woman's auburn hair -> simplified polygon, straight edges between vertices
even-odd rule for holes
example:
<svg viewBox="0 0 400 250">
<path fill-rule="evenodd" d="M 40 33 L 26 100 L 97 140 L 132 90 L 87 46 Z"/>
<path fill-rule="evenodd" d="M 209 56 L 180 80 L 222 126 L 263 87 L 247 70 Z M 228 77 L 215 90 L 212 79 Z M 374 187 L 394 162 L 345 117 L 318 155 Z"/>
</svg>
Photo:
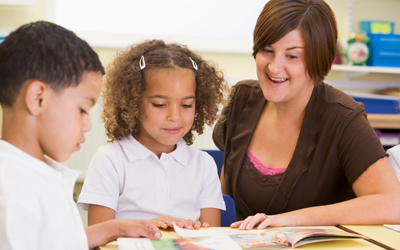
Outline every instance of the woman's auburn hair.
<svg viewBox="0 0 400 250">
<path fill-rule="evenodd" d="M 191 129 L 183 138 L 187 145 L 191 145 L 194 139 L 193 130 L 200 134 L 204 132 L 205 124 L 211 126 L 218 119 L 219 104 L 224 104 L 224 94 L 227 89 L 227 85 L 222 72 L 217 69 L 217 66 L 210 62 L 205 61 L 198 55 L 189 50 L 186 46 L 175 43 L 166 44 L 163 40 L 150 40 L 131 46 L 127 49 L 118 52 L 113 60 L 106 69 L 105 81 L 102 92 L 102 102 L 103 106 L 102 119 L 105 123 L 106 133 L 110 141 L 120 140 L 130 135 L 134 135 L 139 132 L 141 119 L 143 115 L 141 111 L 142 101 L 142 96 L 146 88 L 145 77 L 146 71 L 161 69 L 186 68 L 194 71 L 196 85 L 195 96 L 195 116 L 193 125 Z M 141 70 L 139 65 L 139 61 L 143 55 L 146 67 Z M 198 70 L 194 69 L 191 59 L 197 64 Z"/>
<path fill-rule="evenodd" d="M 258 18 L 254 31 L 253 58 L 261 50 L 268 46 L 273 44 L 295 29 L 299 29 L 303 37 L 305 44 L 305 63 L 307 72 L 316 84 L 320 84 L 329 72 L 336 53 L 336 45 L 338 34 L 336 20 L 333 12 L 327 3 L 322 0 L 271 0 L 267 2 Z"/>
</svg>

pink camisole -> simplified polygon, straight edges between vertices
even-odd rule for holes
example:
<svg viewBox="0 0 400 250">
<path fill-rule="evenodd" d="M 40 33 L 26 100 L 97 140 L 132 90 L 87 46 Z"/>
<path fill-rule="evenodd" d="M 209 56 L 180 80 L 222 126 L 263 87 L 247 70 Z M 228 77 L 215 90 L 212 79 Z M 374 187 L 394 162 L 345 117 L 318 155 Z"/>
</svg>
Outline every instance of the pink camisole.
<svg viewBox="0 0 400 250">
<path fill-rule="evenodd" d="M 247 154 L 250 160 L 253 164 L 256 169 L 260 171 L 263 175 L 273 175 L 285 172 L 286 168 L 273 168 L 267 167 L 257 158 L 251 153 L 249 149 L 247 149 Z"/>
</svg>

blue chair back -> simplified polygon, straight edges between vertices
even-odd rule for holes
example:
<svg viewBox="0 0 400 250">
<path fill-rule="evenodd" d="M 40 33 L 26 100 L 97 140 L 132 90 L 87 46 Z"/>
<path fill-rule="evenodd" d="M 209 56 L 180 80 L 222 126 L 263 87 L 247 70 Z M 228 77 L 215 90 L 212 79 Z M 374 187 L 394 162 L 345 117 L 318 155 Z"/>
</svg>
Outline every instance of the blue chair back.
<svg viewBox="0 0 400 250">
<path fill-rule="evenodd" d="M 224 194 L 223 193 L 223 198 L 225 202 L 226 207 L 226 211 L 222 212 L 221 215 L 221 227 L 230 227 L 231 224 L 236 221 L 236 212 L 235 203 L 232 197 L 228 195 Z"/>
<path fill-rule="evenodd" d="M 206 152 L 214 158 L 214 160 L 216 163 L 218 171 L 218 176 L 220 177 L 223 164 L 224 158 L 224 152 L 220 150 L 202 150 Z"/>
</svg>

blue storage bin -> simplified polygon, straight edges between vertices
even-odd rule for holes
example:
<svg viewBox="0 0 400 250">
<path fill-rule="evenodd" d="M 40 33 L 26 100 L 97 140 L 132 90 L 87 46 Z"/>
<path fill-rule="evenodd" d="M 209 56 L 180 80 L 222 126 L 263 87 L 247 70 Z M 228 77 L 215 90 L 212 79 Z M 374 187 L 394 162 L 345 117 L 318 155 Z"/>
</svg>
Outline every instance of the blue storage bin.
<svg viewBox="0 0 400 250">
<path fill-rule="evenodd" d="M 371 34 L 393 34 L 394 30 L 394 22 L 382 21 L 361 21 L 360 24 L 360 29 L 365 32 Z"/>
<path fill-rule="evenodd" d="M 368 60 L 367 65 L 374 66 L 398 67 L 400 67 L 400 34 L 387 34 L 389 35 L 381 34 L 369 34 L 370 39 L 371 38 L 369 47 L 370 49 L 370 59 Z"/>
<path fill-rule="evenodd" d="M 349 95 L 356 101 L 361 102 L 363 103 L 365 107 L 365 111 L 368 113 L 389 114 L 398 114 L 399 112 L 399 105 L 400 97 L 392 96 L 381 95 L 352 92 L 345 92 Z"/>
</svg>

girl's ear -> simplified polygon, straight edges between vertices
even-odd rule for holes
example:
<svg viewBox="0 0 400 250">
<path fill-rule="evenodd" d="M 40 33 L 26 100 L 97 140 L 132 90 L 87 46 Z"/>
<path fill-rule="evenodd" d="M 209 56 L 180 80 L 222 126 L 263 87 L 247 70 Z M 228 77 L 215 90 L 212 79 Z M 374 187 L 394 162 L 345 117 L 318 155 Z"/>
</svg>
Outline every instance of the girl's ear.
<svg viewBox="0 0 400 250">
<path fill-rule="evenodd" d="M 40 81 L 35 80 L 28 84 L 26 91 L 25 98 L 25 103 L 27 108 L 31 114 L 35 116 L 39 114 L 40 114 L 43 109 L 45 98 L 48 97 L 48 93 L 49 89 L 47 85 Z"/>
</svg>

